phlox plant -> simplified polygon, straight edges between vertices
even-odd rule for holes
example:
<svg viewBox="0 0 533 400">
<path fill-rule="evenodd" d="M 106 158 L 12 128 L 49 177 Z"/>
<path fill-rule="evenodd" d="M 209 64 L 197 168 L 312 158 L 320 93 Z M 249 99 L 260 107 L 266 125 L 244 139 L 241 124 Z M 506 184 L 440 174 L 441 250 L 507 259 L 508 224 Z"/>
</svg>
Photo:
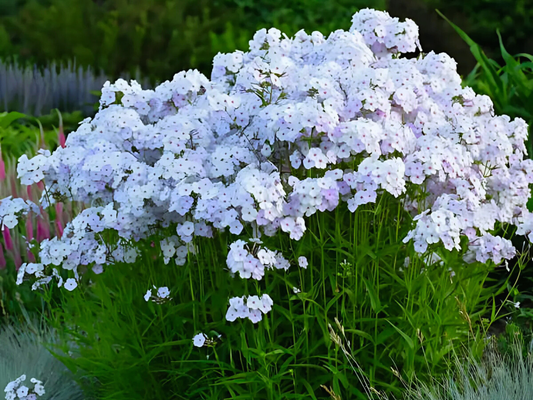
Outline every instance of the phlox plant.
<svg viewBox="0 0 533 400">
<path fill-rule="evenodd" d="M 16 379 L 8 383 L 5 388 L 6 400 L 13 400 L 17 399 L 22 400 L 35 400 L 39 397 L 43 395 L 45 392 L 42 382 L 32 377 L 30 380 L 34 387 L 30 389 L 26 384 L 26 375 L 23 374 Z"/>
<path fill-rule="evenodd" d="M 401 384 L 390 368 L 405 379 L 443 372 L 451 351 L 464 345 L 479 353 L 487 327 L 481 323 L 492 293 L 483 288 L 489 270 L 518 255 L 511 242 L 496 233 L 514 224 L 519 235 L 531 235 L 532 217 L 526 207 L 533 175 L 533 160 L 524 160 L 527 125 L 522 119 L 494 115 L 491 100 L 461 86 L 455 63 L 448 55 L 431 53 L 410 60 L 401 55 L 419 49 L 417 25 L 411 20 L 401 22 L 385 13 L 367 9 L 354 14 L 350 31 L 299 33 L 290 38 L 274 28 L 256 32 L 247 51 L 216 55 L 210 80 L 196 70 L 181 72 L 152 90 L 144 90 L 135 80 L 103 84 L 99 111 L 68 136 L 65 147 L 19 159 L 17 170 L 22 185 L 43 182 L 45 189 L 39 204 L 45 209 L 68 199 L 82 202 L 87 206 L 66 225 L 62 236 L 41 241 L 36 262 L 22 264 L 17 276 L 19 284 L 27 280 L 51 302 L 53 322 L 67 330 L 77 345 L 76 356 L 61 358 L 70 369 L 84 373 L 103 398 L 252 398 L 256 399 L 324 398 L 329 395 L 320 385 L 329 386 L 343 398 L 365 398 L 351 366 L 329 334 L 328 325 L 335 317 L 342 322 L 362 372 L 373 386 L 397 393 Z M 3 222 L 15 223 L 27 208 L 2 215 Z M 61 303 L 53 303 L 51 295 L 61 287 Z M 204 346 L 195 346 L 197 334 L 205 334 Z M 1 204 L 14 211 L 11 198 Z"/>
</svg>

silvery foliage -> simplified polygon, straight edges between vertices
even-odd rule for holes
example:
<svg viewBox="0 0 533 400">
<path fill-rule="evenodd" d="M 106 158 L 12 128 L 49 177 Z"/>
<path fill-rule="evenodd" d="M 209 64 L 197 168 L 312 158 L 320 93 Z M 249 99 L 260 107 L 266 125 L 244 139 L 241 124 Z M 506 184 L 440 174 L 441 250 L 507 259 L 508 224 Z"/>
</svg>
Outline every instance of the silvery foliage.
<svg viewBox="0 0 533 400">
<path fill-rule="evenodd" d="M 516 337 L 510 347 L 510 354 L 504 355 L 499 352 L 496 343 L 498 342 L 493 338 L 487 347 L 487 350 L 481 360 L 477 361 L 473 358 L 460 359 L 458 356 L 455 360 L 455 368 L 451 369 L 443 381 L 434 381 L 429 384 L 420 382 L 406 391 L 405 400 L 523 400 L 533 398 L 533 357 L 531 353 L 533 342 L 529 343 L 529 350 L 527 355 L 523 355 L 522 344 Z"/>
<path fill-rule="evenodd" d="M 81 389 L 65 366 L 46 347 L 61 343 L 59 336 L 53 329 L 45 325 L 43 321 L 39 322 L 31 321 L 26 314 L 26 323 L 11 323 L 4 326 L 0 331 L 0 385 L 6 394 L 6 398 L 31 400 L 35 397 L 40 400 L 54 399 L 59 400 L 63 399 L 74 400 L 86 398 Z M 57 348 L 52 349 L 61 354 Z"/>
</svg>

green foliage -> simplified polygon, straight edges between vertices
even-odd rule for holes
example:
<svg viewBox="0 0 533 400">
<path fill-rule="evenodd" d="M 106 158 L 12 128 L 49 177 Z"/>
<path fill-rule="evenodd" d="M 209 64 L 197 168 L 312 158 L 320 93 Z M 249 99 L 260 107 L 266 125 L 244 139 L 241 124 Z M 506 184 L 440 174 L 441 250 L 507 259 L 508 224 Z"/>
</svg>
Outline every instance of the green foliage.
<svg viewBox="0 0 533 400">
<path fill-rule="evenodd" d="M 12 260 L 8 259 L 6 268 L 0 271 L 0 319 L 0 328 L 5 321 L 4 317 L 8 317 L 12 319 L 16 319 L 22 317 L 24 310 L 33 315 L 41 311 L 44 305 L 39 295 L 32 291 L 30 285 L 16 286 L 16 275 L 15 266 Z"/>
<path fill-rule="evenodd" d="M 43 66 L 51 60 L 62 61 L 75 59 L 78 65 L 92 67 L 97 71 L 102 69 L 112 79 L 116 79 L 121 73 L 128 72 L 133 75 L 139 66 L 142 76 L 150 78 L 152 82 L 170 79 L 177 71 L 197 68 L 209 76 L 211 69 L 213 56 L 220 52 L 248 49 L 248 42 L 258 28 L 276 26 L 291 35 L 300 29 L 320 30 L 328 34 L 332 29 L 349 28 L 350 18 L 360 7 L 384 8 L 386 0 L 333 0 L 326 2 L 318 0 L 299 0 L 288 3 L 280 0 L 189 0 L 179 1 L 157 0 L 143 0 L 132 2 L 121 0 L 61 0 L 39 1 L 26 1 L 16 14 L 0 16 L 0 57 L 8 57 L 17 54 L 20 61 L 31 61 Z"/>
<path fill-rule="evenodd" d="M 52 316 L 57 327 L 66 327 L 71 339 L 79 346 L 74 357 L 60 358 L 70 369 L 91 378 L 89 382 L 103 399 L 158 399 L 162 398 L 235 399 L 326 399 L 328 395 L 321 385 L 329 387 L 344 399 L 364 399 L 363 390 L 349 360 L 331 338 L 328 326 L 339 318 L 361 370 L 372 386 L 394 394 L 401 393 L 401 383 L 390 370 L 393 366 L 407 382 L 416 375 L 426 380 L 429 374 L 437 376 L 446 370 L 446 361 L 454 351 L 466 346 L 479 355 L 486 327 L 480 323 L 491 295 L 482 287 L 490 267 L 479 263 L 464 265 L 459 252 L 439 252 L 443 263 L 417 258 L 412 246 L 401 243 L 412 221 L 398 200 L 385 193 L 377 204 L 362 206 L 355 214 L 340 206 L 333 213 L 321 213 L 310 218 L 306 235 L 299 242 L 291 241 L 284 233 L 263 240 L 268 248 L 280 250 L 292 262 L 303 255 L 310 261 L 306 270 L 293 266 L 287 271 L 268 271 L 262 281 L 250 281 L 231 276 L 224 267 L 228 246 L 235 238 L 226 233 L 216 234 L 213 239 L 194 238 L 195 251 L 184 266 L 165 265 L 151 244 L 173 233 L 163 231 L 135 245 L 142 249 L 142 257 L 134 264 L 109 265 L 102 274 L 83 273 L 81 286 L 71 292 L 61 290 L 61 302 L 52 306 Z M 248 320 L 225 321 L 229 297 L 267 293 L 274 299 L 274 309 L 255 325 Z M 144 301 L 143 296 L 153 285 L 170 287 L 172 300 L 162 304 Z M 191 339 L 202 331 L 216 342 L 211 347 L 195 348 Z M 102 239 L 108 244 L 116 239 L 105 233 Z"/>
<path fill-rule="evenodd" d="M 51 60 L 64 61 L 75 59 L 78 65 L 94 67 L 97 71 L 103 69 L 110 79 L 116 79 L 121 73 L 128 72 L 133 75 L 137 66 L 141 68 L 142 77 L 150 77 L 153 83 L 171 78 L 178 71 L 196 67 L 206 74 L 210 73 L 213 56 L 218 52 L 245 50 L 254 32 L 259 28 L 276 26 L 290 35 L 301 29 L 318 30 L 326 33 L 339 28 L 348 29 L 350 16 L 358 9 L 368 7 L 383 10 L 400 4 L 402 0 L 295 0 L 288 2 L 280 0 L 189 0 L 178 1 L 160 0 L 138 0 L 134 2 L 123 0 L 1 0 L 0 5 L 0 58 L 17 56 L 21 62 L 32 61 L 43 67 Z M 476 42 L 493 58 L 500 56 L 497 38 L 486 34 L 499 29 L 510 52 L 533 51 L 533 45 L 528 30 L 533 8 L 528 4 L 529 0 L 406 0 L 413 15 L 404 15 L 417 21 L 417 9 L 440 9 L 453 20 L 458 21 Z M 437 37 L 441 42 L 454 39 L 429 30 L 426 37 L 422 37 L 422 42 Z"/>
<path fill-rule="evenodd" d="M 63 125 L 63 129 L 65 134 L 74 131 L 78 128 L 79 124 L 84 118 L 83 114 L 79 111 L 75 111 L 68 113 L 61 111 L 61 118 Z M 59 127 L 58 110 L 52 110 L 49 114 L 45 114 L 35 118 L 35 119 L 30 119 L 24 122 L 35 122 L 35 120 L 39 121 L 43 127 L 44 131 L 56 131 Z"/>
<path fill-rule="evenodd" d="M 18 119 L 25 116 L 19 113 L 12 112 L 10 113 L 0 113 L 0 143 L 3 158 L 9 160 L 13 163 L 17 159 L 24 154 L 35 154 L 40 145 L 41 137 L 41 129 L 33 125 L 18 123 L 11 124 L 4 127 L 1 124 L 5 117 L 16 115 Z M 47 148 L 55 148 L 57 145 L 57 133 L 52 130 L 44 131 L 43 129 L 42 134 Z"/>
<path fill-rule="evenodd" d="M 61 124 L 58 118 L 58 114 L 57 110 L 53 110 L 50 114 L 44 115 L 38 118 L 33 118 L 29 116 L 18 112 L 0 113 L 0 146 L 2 157 L 8 164 L 13 164 L 22 154 L 35 155 L 41 146 L 52 151 L 58 146 L 58 131 L 62 128 L 65 133 L 75 130 L 83 117 L 81 113 L 77 112 L 61 114 Z"/>
<path fill-rule="evenodd" d="M 52 150 L 56 148 L 58 144 L 58 128 L 44 129 L 42 123 L 38 120 L 33 120 L 24 114 L 16 112 L 0 113 L 0 149 L 2 158 L 6 161 L 6 165 L 8 170 L 13 168 L 19 157 L 24 154 L 35 155 L 38 149 L 43 146 L 48 149 Z M 47 118 L 42 119 L 49 125 L 52 121 Z M 67 116 L 71 124 L 72 122 L 72 116 Z M 57 124 L 57 112 L 55 118 Z M 73 119 L 77 119 L 76 113 Z M 33 125 L 30 121 L 34 122 Z M 2 193 L 6 195 L 10 194 Z"/>
<path fill-rule="evenodd" d="M 533 8 L 530 0 L 471 0 L 467 1 L 459 0 L 422 0 L 422 2 L 431 9 L 439 9 L 453 21 L 461 21 L 464 30 L 469 32 L 469 36 L 485 50 L 490 58 L 496 59 L 500 58 L 500 47 L 496 36 L 488 34 L 499 29 L 511 53 L 525 52 L 533 52 L 533 43 L 531 39 L 531 28 L 530 21 L 533 16 Z"/>
</svg>

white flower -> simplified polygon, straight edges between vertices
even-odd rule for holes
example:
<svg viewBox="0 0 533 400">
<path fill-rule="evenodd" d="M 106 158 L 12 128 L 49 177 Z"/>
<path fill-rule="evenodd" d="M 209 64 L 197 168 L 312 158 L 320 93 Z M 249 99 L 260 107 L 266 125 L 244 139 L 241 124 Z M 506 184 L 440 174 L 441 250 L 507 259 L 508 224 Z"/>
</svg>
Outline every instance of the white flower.
<svg viewBox="0 0 533 400">
<path fill-rule="evenodd" d="M 256 310 L 260 308 L 261 302 L 261 301 L 258 296 L 249 296 L 246 303 L 247 307 L 253 310 Z"/>
<path fill-rule="evenodd" d="M 194 335 L 193 342 L 194 346 L 198 347 L 202 347 L 205 344 L 206 338 L 205 334 L 201 333 L 200 333 L 195 336 Z"/>
<path fill-rule="evenodd" d="M 24 386 L 20 386 L 17 390 L 16 392 L 18 397 L 21 399 L 27 396 L 29 390 L 28 387 Z"/>
<path fill-rule="evenodd" d="M 229 300 L 229 302 L 231 307 L 235 309 L 237 309 L 243 306 L 244 302 L 243 298 L 239 297 L 234 297 Z"/>
<path fill-rule="evenodd" d="M 160 287 L 157 292 L 159 298 L 163 299 L 168 297 L 170 295 L 170 291 L 169 291 L 168 287 Z"/>
<path fill-rule="evenodd" d="M 103 266 L 101 264 L 97 264 L 92 267 L 92 271 L 96 274 L 101 274 L 103 271 Z"/>
<path fill-rule="evenodd" d="M 273 301 L 271 297 L 267 294 L 263 294 L 260 300 L 261 300 L 259 308 L 262 312 L 266 314 L 267 313 L 271 310 L 273 305 Z"/>
<path fill-rule="evenodd" d="M 308 263 L 308 261 L 306 257 L 304 256 L 300 256 L 298 259 L 299 266 L 302 268 L 307 269 Z"/>
<path fill-rule="evenodd" d="M 42 382 L 32 377 L 31 382 L 34 383 L 34 391 L 38 396 L 42 396 L 45 394 L 45 390 L 43 384 L 42 386 Z"/>
<path fill-rule="evenodd" d="M 145 301 L 148 302 L 150 299 L 152 295 L 152 290 L 150 289 L 149 288 L 144 296 Z"/>
<path fill-rule="evenodd" d="M 4 390 L 5 392 L 9 392 L 13 391 L 16 387 L 17 386 L 17 382 L 13 381 L 10 381 L 6 386 Z"/>
<path fill-rule="evenodd" d="M 239 312 L 236 308 L 232 307 L 229 307 L 228 309 L 225 317 L 227 321 L 232 322 L 234 322 L 239 316 Z"/>
<path fill-rule="evenodd" d="M 17 273 L 16 283 L 17 285 L 21 285 L 23 282 L 24 277 L 27 264 L 28 263 L 25 263 L 21 265 Z"/>
<path fill-rule="evenodd" d="M 77 284 L 76 280 L 72 278 L 68 278 L 65 282 L 63 287 L 69 291 L 70 291 L 74 290 L 77 286 Z"/>
</svg>

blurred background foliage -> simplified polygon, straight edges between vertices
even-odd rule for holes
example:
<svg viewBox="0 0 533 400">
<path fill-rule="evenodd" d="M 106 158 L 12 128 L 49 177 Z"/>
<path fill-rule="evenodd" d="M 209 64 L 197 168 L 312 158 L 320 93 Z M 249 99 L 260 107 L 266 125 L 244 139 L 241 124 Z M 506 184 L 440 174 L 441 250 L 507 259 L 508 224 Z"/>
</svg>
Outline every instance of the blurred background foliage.
<svg viewBox="0 0 533 400">
<path fill-rule="evenodd" d="M 50 61 L 65 62 L 75 59 L 78 65 L 89 66 L 114 78 L 123 73 L 134 75 L 138 66 L 143 75 L 155 82 L 171 78 L 179 70 L 196 68 L 209 75 L 213 56 L 218 52 L 229 52 L 237 48 L 246 50 L 248 41 L 257 29 L 275 26 L 288 34 L 293 34 L 300 29 L 318 30 L 326 34 L 338 28 L 349 29 L 351 15 L 361 8 L 368 7 L 388 10 L 393 16 L 412 18 L 420 27 L 423 48 L 448 52 L 458 60 L 464 72 L 469 72 L 475 63 L 467 48 L 452 30 L 433 10 L 439 9 L 469 34 L 487 53 L 488 57 L 499 57 L 498 42 L 495 32 L 498 28 L 511 55 L 518 52 L 532 52 L 533 38 L 528 33 L 529 22 L 533 14 L 533 2 L 528 0 L 337 0 L 179 0 L 0 0 L 0 57 L 9 58 L 16 55 L 20 61 L 35 63 L 42 68 Z"/>
<path fill-rule="evenodd" d="M 533 53 L 533 38 L 528 33 L 529 21 L 533 14 L 533 0 L 327 0 L 135 0 L 0 0 L 0 59 L 5 63 L 0 71 L 0 111 L 19 111 L 38 116 L 57 107 L 66 112 L 82 109 L 85 117 L 94 112 L 86 102 L 87 91 L 98 91 L 102 81 L 131 76 L 150 86 L 169 79 L 178 71 L 196 68 L 209 77 L 213 58 L 218 52 L 230 52 L 236 49 L 247 50 L 249 41 L 258 29 L 276 27 L 290 35 L 301 29 L 328 33 L 336 29 L 349 29 L 351 17 L 357 10 L 367 7 L 388 11 L 393 16 L 413 19 L 420 27 L 421 41 L 424 51 L 446 52 L 458 61 L 458 71 L 465 76 L 477 65 L 468 46 L 434 10 L 439 9 L 466 32 L 486 53 L 489 58 L 502 61 L 496 30 L 499 29 L 509 53 Z M 52 81 L 62 74 L 63 87 L 54 89 L 53 94 L 44 95 L 42 87 L 47 87 L 43 81 Z M 31 92 L 36 104 L 27 104 L 8 96 L 15 92 Z M 7 80 L 20 84 L 23 89 L 7 89 Z"/>
<path fill-rule="evenodd" d="M 112 78 L 118 77 L 121 73 L 127 72 L 133 75 L 138 66 L 143 75 L 150 78 L 152 82 L 169 79 L 178 71 L 194 67 L 209 75 L 213 56 L 218 52 L 230 52 L 237 48 L 246 49 L 253 34 L 258 28 L 275 26 L 291 35 L 301 28 L 326 32 L 339 28 L 349 29 L 351 15 L 359 9 L 370 5 L 384 10 L 386 0 L 334 0 L 325 2 L 321 0 L 294 0 L 289 2 L 282 0 L 257 1 L 253 0 L 140 0 L 136 1 L 118 0 L 1 0 L 0 35 L 0 56 L 6 58 L 17 54 L 20 61 L 35 63 L 41 67 L 51 60 L 60 61 L 75 59 L 78 65 L 90 66 L 97 70 L 102 70 Z"/>
</svg>

